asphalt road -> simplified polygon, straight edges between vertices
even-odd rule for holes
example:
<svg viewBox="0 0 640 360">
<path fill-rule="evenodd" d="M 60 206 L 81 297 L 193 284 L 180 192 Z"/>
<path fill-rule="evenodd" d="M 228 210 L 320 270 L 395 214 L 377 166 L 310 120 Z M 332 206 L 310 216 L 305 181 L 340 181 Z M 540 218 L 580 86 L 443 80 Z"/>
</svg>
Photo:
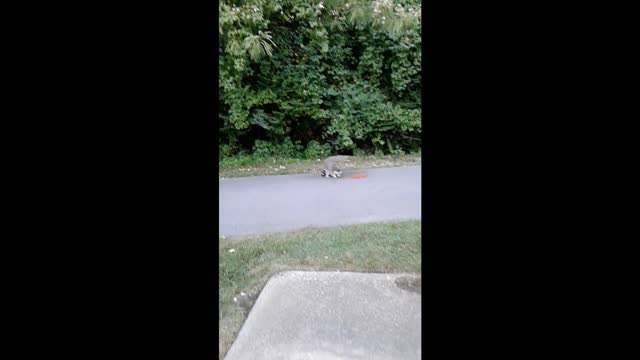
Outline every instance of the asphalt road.
<svg viewBox="0 0 640 360">
<path fill-rule="evenodd" d="M 421 219 L 421 166 L 408 166 L 406 167 L 380 168 L 365 170 L 345 170 L 343 178 L 338 179 L 322 177 L 318 174 L 308 174 L 247 177 L 224 179 L 219 182 L 220 199 L 219 208 L 219 232 L 221 236 L 238 236 L 287 231 L 308 227 L 319 227 L 393 220 Z M 351 179 L 353 173 L 366 173 L 369 177 L 361 179 Z"/>
</svg>

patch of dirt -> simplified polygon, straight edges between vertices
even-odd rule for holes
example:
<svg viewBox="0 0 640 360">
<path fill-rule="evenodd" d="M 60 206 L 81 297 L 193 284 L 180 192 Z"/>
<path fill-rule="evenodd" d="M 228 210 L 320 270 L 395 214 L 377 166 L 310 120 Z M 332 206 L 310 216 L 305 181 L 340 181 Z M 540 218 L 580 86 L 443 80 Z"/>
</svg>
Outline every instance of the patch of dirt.
<svg viewBox="0 0 640 360">
<path fill-rule="evenodd" d="M 404 290 L 416 293 L 421 294 L 421 277 L 414 277 L 404 276 L 396 279 L 395 282 L 396 286 Z"/>
<path fill-rule="evenodd" d="M 245 317 L 246 317 L 255 303 L 260 293 L 261 288 L 253 289 L 247 292 L 248 293 L 242 292 L 234 297 L 234 301 L 243 311 Z"/>
</svg>

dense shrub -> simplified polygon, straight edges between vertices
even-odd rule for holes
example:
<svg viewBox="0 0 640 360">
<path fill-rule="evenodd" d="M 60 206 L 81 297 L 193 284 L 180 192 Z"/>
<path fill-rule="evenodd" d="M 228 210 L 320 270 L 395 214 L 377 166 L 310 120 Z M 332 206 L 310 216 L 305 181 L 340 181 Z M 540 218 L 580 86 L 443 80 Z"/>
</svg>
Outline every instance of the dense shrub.
<svg viewBox="0 0 640 360">
<path fill-rule="evenodd" d="M 325 157 L 330 155 L 331 150 L 331 146 L 328 144 L 321 144 L 315 140 L 311 140 L 307 145 L 303 155 L 307 159 L 315 159 Z"/>
<path fill-rule="evenodd" d="M 219 63 L 220 113 L 220 150 L 223 158 L 245 150 L 253 151 L 256 156 L 299 157 L 314 158 L 333 152 L 378 152 L 395 153 L 420 149 L 421 76 L 420 0 L 352 0 L 346 1 L 266 0 L 220 1 L 220 59 Z"/>
<path fill-rule="evenodd" d="M 253 149 L 253 154 L 258 158 L 268 159 L 269 158 L 301 158 L 302 156 L 303 147 L 299 142 L 293 143 L 290 138 L 286 138 L 281 143 L 275 144 L 271 142 L 262 140 L 256 140 Z"/>
</svg>

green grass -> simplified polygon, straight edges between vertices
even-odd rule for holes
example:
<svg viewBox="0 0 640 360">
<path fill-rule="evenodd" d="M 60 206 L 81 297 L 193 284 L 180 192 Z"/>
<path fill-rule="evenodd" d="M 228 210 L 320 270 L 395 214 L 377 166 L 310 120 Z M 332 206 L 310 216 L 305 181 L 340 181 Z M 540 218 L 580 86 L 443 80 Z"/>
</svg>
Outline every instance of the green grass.
<svg viewBox="0 0 640 360">
<path fill-rule="evenodd" d="M 220 327 L 219 344 L 219 358 L 223 358 L 239 331 L 253 303 L 271 275 L 281 271 L 292 270 L 304 270 L 376 272 L 421 272 L 421 220 L 409 221 L 377 223 L 324 228 L 312 228 L 294 232 L 228 239 L 219 238 L 219 323 Z M 240 297 L 241 292 L 247 293 L 247 297 Z M 241 301 L 234 302 L 234 296 Z"/>
<path fill-rule="evenodd" d="M 226 158 L 219 162 L 219 177 L 223 178 L 266 175 L 277 175 L 319 172 L 322 165 L 322 159 L 316 159 L 308 160 L 288 158 L 271 158 L 267 159 L 254 157 L 249 155 L 242 155 L 229 158 Z M 421 162 L 421 153 L 415 154 L 391 155 L 374 156 L 376 155 L 360 156 L 356 156 L 351 159 L 347 168 L 358 169 L 411 165 Z"/>
</svg>

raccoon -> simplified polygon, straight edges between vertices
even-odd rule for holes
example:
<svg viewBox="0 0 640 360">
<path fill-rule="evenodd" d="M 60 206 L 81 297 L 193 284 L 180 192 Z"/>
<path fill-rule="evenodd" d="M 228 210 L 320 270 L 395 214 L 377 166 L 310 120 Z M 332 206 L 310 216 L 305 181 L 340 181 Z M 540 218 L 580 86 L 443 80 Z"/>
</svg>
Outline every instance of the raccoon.
<svg viewBox="0 0 640 360">
<path fill-rule="evenodd" d="M 342 172 L 343 166 L 345 161 L 348 161 L 349 155 L 339 155 L 335 156 L 331 156 L 324 160 L 324 168 L 321 173 L 321 176 L 325 177 L 329 177 L 338 178 L 342 177 Z"/>
</svg>

